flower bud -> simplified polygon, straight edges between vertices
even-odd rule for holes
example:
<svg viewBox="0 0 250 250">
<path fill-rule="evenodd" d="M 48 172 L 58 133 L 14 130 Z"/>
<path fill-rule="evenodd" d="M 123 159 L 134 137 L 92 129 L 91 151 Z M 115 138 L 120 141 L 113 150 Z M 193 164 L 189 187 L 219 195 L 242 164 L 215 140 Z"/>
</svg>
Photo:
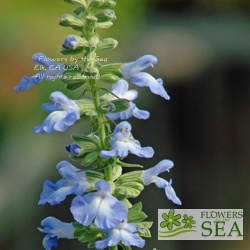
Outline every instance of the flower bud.
<svg viewBox="0 0 250 250">
<path fill-rule="evenodd" d="M 101 40 L 97 46 L 97 50 L 107 50 L 116 48 L 118 44 L 118 41 L 112 38 L 106 38 L 102 40 L 102 42 Z"/>
<path fill-rule="evenodd" d="M 96 24 L 96 28 L 99 29 L 108 29 L 109 28 L 114 24 L 110 21 L 106 21 L 108 22 L 99 22 Z"/>
<path fill-rule="evenodd" d="M 66 27 L 70 27 L 76 30 L 81 31 L 83 30 L 84 24 L 83 20 L 82 19 L 70 14 L 65 14 L 60 17 L 59 25 Z"/>
<path fill-rule="evenodd" d="M 86 12 L 86 8 L 82 6 L 79 6 L 74 9 L 73 8 L 73 12 L 77 15 L 80 15 L 85 13 Z"/>
<path fill-rule="evenodd" d="M 96 17 L 97 19 L 98 17 L 98 22 L 103 22 L 115 20 L 116 18 L 114 11 L 109 9 L 105 9 L 107 10 L 104 10 L 100 12 L 95 15 Z"/>
<path fill-rule="evenodd" d="M 88 41 L 84 38 L 77 35 L 68 35 L 65 40 L 63 44 L 62 43 L 63 48 L 69 49 L 73 49 L 74 50 L 80 47 L 89 47 L 89 45 Z"/>
<path fill-rule="evenodd" d="M 112 0 L 92 0 L 90 4 L 90 7 L 94 9 L 102 9 L 113 8 L 116 4 L 116 2 Z"/>
<path fill-rule="evenodd" d="M 102 75 L 100 78 L 100 81 L 104 83 L 108 83 L 113 84 L 119 81 L 121 79 L 117 76 L 112 74 L 104 74 L 106 75 Z"/>
<path fill-rule="evenodd" d="M 70 90 L 74 90 L 83 86 L 86 82 L 86 77 L 84 77 L 81 73 L 82 69 L 80 66 L 76 67 L 76 65 L 67 65 L 68 69 L 69 70 L 65 70 L 63 76 L 62 75 L 62 80 L 65 84 L 66 85 L 65 87 Z"/>
<path fill-rule="evenodd" d="M 121 78 L 122 76 L 121 70 L 120 70 L 123 65 L 122 63 L 115 63 L 113 64 L 109 64 L 103 65 L 100 69 L 100 75 L 103 76 L 101 75 L 111 74 L 115 75 Z"/>
<path fill-rule="evenodd" d="M 86 1 L 84 0 L 64 0 L 65 2 L 70 4 L 77 5 L 78 5 L 78 4 L 83 6 L 86 7 L 87 7 Z"/>
</svg>

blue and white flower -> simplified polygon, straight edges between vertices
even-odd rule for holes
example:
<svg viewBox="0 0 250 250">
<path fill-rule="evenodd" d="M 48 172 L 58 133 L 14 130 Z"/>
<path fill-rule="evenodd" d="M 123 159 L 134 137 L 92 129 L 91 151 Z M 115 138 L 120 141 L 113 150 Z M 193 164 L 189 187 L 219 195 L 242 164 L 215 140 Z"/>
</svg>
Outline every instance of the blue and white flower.
<svg viewBox="0 0 250 250">
<path fill-rule="evenodd" d="M 172 185 L 172 179 L 168 182 L 162 178 L 158 177 L 159 174 L 170 170 L 174 165 L 172 161 L 168 160 L 163 160 L 160 162 L 155 166 L 154 167 L 144 171 L 143 170 L 143 174 L 141 178 L 143 179 L 145 185 L 148 185 L 152 183 L 156 183 L 154 184 L 159 188 L 163 188 L 165 189 L 165 193 L 168 199 L 172 201 L 174 203 L 178 205 L 180 205 L 182 204 L 180 200 L 177 196 L 174 190 L 171 185 Z"/>
<path fill-rule="evenodd" d="M 128 82 L 122 79 L 113 85 L 111 91 L 117 96 L 122 99 L 126 99 L 130 101 L 129 103 L 129 107 L 127 110 L 120 112 L 116 113 L 112 113 L 106 114 L 107 117 L 113 120 L 115 120 L 119 119 L 124 120 L 128 119 L 133 116 L 139 119 L 148 119 L 150 115 L 151 114 L 147 111 L 138 109 L 135 104 L 135 103 L 131 102 L 136 99 L 139 93 L 135 90 L 128 90 L 129 84 L 128 86 Z M 116 99 L 118 98 L 113 98 Z"/>
<path fill-rule="evenodd" d="M 39 231 L 48 234 L 44 237 L 43 241 L 43 245 L 46 250 L 51 250 L 52 247 L 56 247 L 59 245 L 58 244 L 57 240 L 61 238 L 73 239 L 74 238 L 74 233 L 75 229 L 72 225 L 72 223 L 65 223 L 53 217 L 48 217 L 43 220 L 42 219 L 41 225 L 46 228 L 42 229 L 43 228 L 38 228 Z"/>
<path fill-rule="evenodd" d="M 32 60 L 39 65 L 41 65 L 45 67 L 41 72 L 31 77 L 24 76 L 21 80 L 18 85 L 14 87 L 14 91 L 15 89 L 17 93 L 21 91 L 27 90 L 43 81 L 43 80 L 50 81 L 55 79 L 59 79 L 61 78 L 64 71 L 64 64 L 58 63 L 52 60 L 42 53 L 37 53 L 32 56 Z"/>
<path fill-rule="evenodd" d="M 122 221 L 119 225 L 112 229 L 108 230 L 108 235 L 104 236 L 104 240 L 96 241 L 94 246 L 98 249 L 106 249 L 107 247 L 116 246 L 120 241 L 126 246 L 135 246 L 141 248 L 143 248 L 145 244 L 145 240 L 141 239 L 138 233 L 135 233 L 138 231 L 136 227 L 136 224 L 132 223 L 127 223 L 126 221 Z"/>
<path fill-rule="evenodd" d="M 94 220 L 95 225 L 102 230 L 107 230 L 114 227 L 118 225 L 127 218 L 128 210 L 124 202 L 118 200 L 111 195 L 110 185 L 104 180 L 100 180 L 96 182 L 95 187 L 97 190 L 97 192 L 88 193 L 83 196 L 78 196 L 73 199 L 72 204 L 70 209 L 73 216 L 75 220 L 85 226 L 89 226 L 92 222 Z"/>
<path fill-rule="evenodd" d="M 74 36 L 70 35 L 68 35 L 65 40 L 63 44 L 61 45 L 65 48 L 71 49 L 75 49 L 76 43 L 77 45 L 77 40 Z"/>
<path fill-rule="evenodd" d="M 65 147 L 68 152 L 72 155 L 74 156 L 78 156 L 82 148 L 78 145 L 74 143 L 73 143 L 70 145 Z"/>
<path fill-rule="evenodd" d="M 134 62 L 126 63 L 121 67 L 121 71 L 125 79 L 129 79 L 137 75 L 142 71 L 143 71 L 149 67 L 150 66 L 152 66 L 158 62 L 157 58 L 155 56 L 151 55 L 146 55 L 141 57 L 135 61 Z"/>
<path fill-rule="evenodd" d="M 162 78 L 156 79 L 148 73 L 143 72 L 135 76 L 131 79 L 131 82 L 140 87 L 149 87 L 150 91 L 155 94 L 158 95 L 159 95 L 165 99 L 168 100 L 170 99 L 170 96 L 169 96 L 164 88 Z"/>
<path fill-rule="evenodd" d="M 154 151 L 152 147 L 141 147 L 140 142 L 134 139 L 131 133 L 131 126 L 128 122 L 124 121 L 120 123 L 119 123 L 114 130 L 113 135 L 114 136 L 110 137 L 111 143 L 111 150 L 109 151 L 105 150 L 101 150 L 100 152 L 100 156 L 104 158 L 108 159 L 111 157 L 126 157 L 129 153 L 129 152 L 140 157 L 150 158 L 154 155 Z"/>
<path fill-rule="evenodd" d="M 63 178 L 59 180 L 54 184 L 51 181 L 47 180 L 44 183 L 43 190 L 41 194 L 40 199 L 38 204 L 42 204 L 43 205 L 47 203 L 51 204 L 52 205 L 60 204 L 64 199 L 65 201 L 66 196 L 73 194 L 77 195 L 81 195 L 85 192 L 90 188 L 91 184 L 89 183 L 84 171 L 81 171 L 66 161 L 61 161 L 56 167 L 58 171 Z"/>
<path fill-rule="evenodd" d="M 46 103 L 42 105 L 42 107 L 45 111 L 50 112 L 50 114 L 41 125 L 39 125 L 33 128 L 33 132 L 36 133 L 34 134 L 47 132 L 48 133 L 54 133 L 54 130 L 62 132 L 66 130 L 69 126 L 73 125 L 76 121 L 76 120 L 80 119 L 80 115 L 79 112 L 80 108 L 76 103 L 76 102 L 70 99 L 62 93 L 58 91 L 51 93 L 50 98 L 54 103 Z"/>
</svg>

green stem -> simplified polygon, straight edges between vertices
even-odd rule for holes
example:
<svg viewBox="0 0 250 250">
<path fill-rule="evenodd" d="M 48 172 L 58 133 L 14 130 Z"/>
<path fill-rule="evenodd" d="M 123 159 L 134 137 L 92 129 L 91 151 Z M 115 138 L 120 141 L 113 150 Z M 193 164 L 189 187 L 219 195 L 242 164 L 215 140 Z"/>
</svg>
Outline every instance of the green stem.
<svg viewBox="0 0 250 250">
<path fill-rule="evenodd" d="M 97 123 L 100 127 L 98 131 L 101 147 L 102 151 L 106 149 L 105 140 L 106 136 L 105 127 L 106 117 L 105 119 L 105 114 L 99 112 L 100 100 L 99 93 L 100 85 L 98 80 L 95 80 L 94 84 L 91 84 L 91 90 L 93 99 L 98 115 L 97 119 Z M 83 65 L 86 66 L 95 66 L 96 51 L 94 50 L 86 56 L 90 59 L 90 63 Z M 107 166 L 104 170 L 105 175 L 105 179 L 108 181 L 112 181 L 112 166 Z M 91 39 L 89 38 L 94 35 L 93 31 L 92 31 L 88 29 L 86 33 L 88 33 L 86 35 L 87 39 Z M 89 6 L 90 1 L 88 0 L 87 2 L 87 6 Z M 114 248 L 109 248 L 115 250 L 118 248 L 116 247 Z"/>
<path fill-rule="evenodd" d="M 109 247 L 109 250 L 118 250 L 118 247 L 116 246 L 111 246 L 113 247 Z"/>
<path fill-rule="evenodd" d="M 99 92 L 97 88 L 96 88 L 92 90 L 92 94 L 94 102 L 96 108 L 98 113 L 98 117 L 97 120 L 100 127 L 100 128 L 98 132 L 101 146 L 102 149 L 106 149 L 105 140 L 105 122 L 104 124 L 105 119 L 105 115 L 101 113 L 98 112 L 99 104 L 100 106 L 99 96 Z M 104 170 L 105 175 L 105 179 L 108 181 L 112 181 L 112 168 L 111 166 L 107 166 Z"/>
</svg>

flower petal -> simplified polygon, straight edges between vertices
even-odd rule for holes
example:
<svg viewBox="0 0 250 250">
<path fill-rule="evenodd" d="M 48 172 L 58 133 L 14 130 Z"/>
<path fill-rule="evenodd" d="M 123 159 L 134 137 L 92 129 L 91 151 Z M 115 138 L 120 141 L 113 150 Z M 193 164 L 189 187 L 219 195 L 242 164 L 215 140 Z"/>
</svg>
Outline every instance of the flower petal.
<svg viewBox="0 0 250 250">
<path fill-rule="evenodd" d="M 174 203 L 178 205 L 181 205 L 182 204 L 180 200 L 177 196 L 174 190 L 171 185 L 172 181 L 171 178 L 170 180 L 166 188 L 165 187 L 165 192 L 168 199 L 172 201 Z"/>
<path fill-rule="evenodd" d="M 122 66 L 121 70 L 124 77 L 124 78 L 128 79 L 135 76 L 136 75 L 142 71 L 146 69 L 150 66 L 153 66 L 153 64 L 156 64 L 158 60 L 157 59 L 155 56 L 151 55 L 146 55 L 141 57 L 135 61 L 134 62 L 126 63 Z"/>
<path fill-rule="evenodd" d="M 162 97 L 167 100 L 171 99 L 170 98 L 163 86 L 163 84 L 162 79 L 157 79 L 157 80 L 149 74 L 144 72 L 143 73 L 136 75 L 133 79 L 132 77 L 131 82 L 135 84 L 140 87 L 149 87 L 151 92 Z"/>
<path fill-rule="evenodd" d="M 63 180 L 63 185 L 62 183 L 62 179 L 59 186 L 58 183 L 54 184 L 48 180 L 47 179 L 44 183 L 43 187 L 43 191 L 41 194 L 40 199 L 38 203 L 40 206 L 40 204 L 44 205 L 44 204 L 48 203 L 52 205 L 60 204 L 64 199 L 65 201 L 66 196 L 73 194 L 75 194 L 79 195 L 79 193 L 78 188 L 79 184 L 71 185 L 65 180 Z"/>
<path fill-rule="evenodd" d="M 80 119 L 80 117 L 79 113 L 75 110 L 69 109 L 71 110 L 63 111 L 55 111 L 50 114 L 45 120 L 42 124 L 34 127 L 33 131 L 35 134 L 39 133 L 43 133 L 45 132 L 50 133 L 54 133 L 54 130 L 62 132 L 64 131 L 70 126 L 74 124 L 76 120 Z"/>
</svg>

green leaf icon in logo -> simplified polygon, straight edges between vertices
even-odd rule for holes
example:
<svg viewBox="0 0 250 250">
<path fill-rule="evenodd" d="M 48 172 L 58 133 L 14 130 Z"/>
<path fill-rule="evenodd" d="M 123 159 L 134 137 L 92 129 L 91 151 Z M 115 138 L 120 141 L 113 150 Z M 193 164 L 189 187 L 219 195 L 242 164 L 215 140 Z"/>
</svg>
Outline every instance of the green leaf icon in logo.
<svg viewBox="0 0 250 250">
<path fill-rule="evenodd" d="M 192 224 L 196 224 L 197 223 L 193 220 L 193 216 L 189 216 L 189 217 L 185 214 L 183 217 L 185 218 L 181 221 L 184 223 L 185 223 L 184 228 L 188 228 L 186 227 L 192 228 L 193 227 Z"/>
<path fill-rule="evenodd" d="M 175 216 L 174 215 L 175 211 L 174 210 L 170 210 L 168 215 L 165 213 L 163 213 L 162 218 L 166 221 L 161 222 L 160 225 L 163 228 L 167 227 L 170 230 L 174 229 L 173 228 L 173 223 L 175 226 L 179 226 L 182 224 L 178 221 L 181 217 L 181 215 L 179 214 Z"/>
</svg>

